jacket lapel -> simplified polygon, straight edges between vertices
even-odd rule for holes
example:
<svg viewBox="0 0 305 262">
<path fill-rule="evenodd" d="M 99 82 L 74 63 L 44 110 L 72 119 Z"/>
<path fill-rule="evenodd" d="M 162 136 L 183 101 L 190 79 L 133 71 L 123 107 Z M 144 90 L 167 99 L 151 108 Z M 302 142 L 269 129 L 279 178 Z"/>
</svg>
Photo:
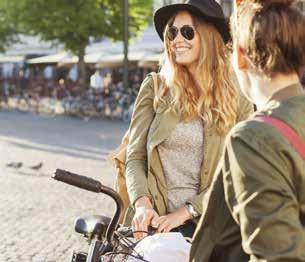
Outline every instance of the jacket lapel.
<svg viewBox="0 0 305 262">
<path fill-rule="evenodd" d="M 152 170 L 155 177 L 158 181 L 160 188 L 160 192 L 164 201 L 165 207 L 167 202 L 167 189 L 166 180 L 164 175 L 162 166 L 157 149 L 157 146 L 170 136 L 172 131 L 180 121 L 180 116 L 174 111 L 169 107 L 165 109 L 156 113 L 155 119 L 152 123 L 147 140 L 147 154 L 148 168 Z"/>
<path fill-rule="evenodd" d="M 171 107 L 160 113 L 157 113 L 155 117 L 156 118 L 151 127 L 151 130 L 148 136 L 147 147 L 148 145 L 147 151 L 148 149 L 148 155 L 149 157 L 151 153 L 155 147 L 161 143 L 167 138 L 168 138 L 172 131 L 180 121 L 180 117 L 178 113 L 176 113 Z"/>
</svg>

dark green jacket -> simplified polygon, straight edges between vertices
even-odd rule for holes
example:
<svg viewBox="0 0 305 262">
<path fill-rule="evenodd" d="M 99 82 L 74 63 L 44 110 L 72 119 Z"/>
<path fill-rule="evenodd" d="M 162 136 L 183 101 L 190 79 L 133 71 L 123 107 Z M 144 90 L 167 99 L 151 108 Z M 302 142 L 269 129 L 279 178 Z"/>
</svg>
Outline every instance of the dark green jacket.
<svg viewBox="0 0 305 262">
<path fill-rule="evenodd" d="M 191 252 L 191 261 L 239 262 L 252 261 L 280 262 L 305 261 L 305 162 L 290 143 L 273 127 L 253 120 L 252 120 L 240 123 L 231 131 L 226 141 L 225 153 L 217 174 L 207 195 L 208 200 L 204 201 L 203 215 L 198 225 Z M 266 105 L 264 109 L 254 115 L 270 115 L 284 121 L 294 129 L 305 142 L 305 96 L 300 85 L 292 85 L 276 93 Z"/>
<path fill-rule="evenodd" d="M 152 77 L 149 75 L 143 82 L 138 95 L 135 105 L 132 120 L 130 126 L 130 133 L 129 142 L 127 150 L 126 169 L 126 179 L 129 196 L 132 204 L 142 196 L 149 196 L 152 200 L 155 208 L 160 215 L 167 215 L 167 187 L 157 147 L 161 143 L 168 138 L 172 131 L 180 121 L 180 115 L 173 107 L 168 99 L 162 99 L 154 110 L 153 103 L 155 97 Z M 222 153 L 224 143 L 225 135 L 219 135 L 215 128 L 204 128 L 204 154 L 201 172 L 201 182 L 198 195 L 193 198 L 188 200 L 201 215 L 202 209 L 202 199 L 205 192 L 211 183 L 213 175 Z M 246 119 L 253 111 L 252 105 L 241 95 L 239 99 L 238 117 L 237 122 Z M 127 212 L 125 224 L 129 224 L 133 216 L 132 205 Z M 162 81 L 159 81 L 159 89 L 162 88 Z"/>
</svg>

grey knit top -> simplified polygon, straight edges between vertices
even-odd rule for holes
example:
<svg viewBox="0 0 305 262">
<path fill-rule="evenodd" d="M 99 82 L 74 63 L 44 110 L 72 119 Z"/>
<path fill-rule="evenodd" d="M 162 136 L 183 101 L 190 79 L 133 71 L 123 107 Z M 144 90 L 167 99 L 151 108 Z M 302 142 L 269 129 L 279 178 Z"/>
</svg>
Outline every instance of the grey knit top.
<svg viewBox="0 0 305 262">
<path fill-rule="evenodd" d="M 168 211 L 172 212 L 184 205 L 188 200 L 198 194 L 200 183 L 200 176 L 203 158 L 203 124 L 201 118 L 190 122 L 180 122 L 165 141 L 158 146 L 158 150 L 160 157 L 167 184 L 168 192 Z"/>
</svg>

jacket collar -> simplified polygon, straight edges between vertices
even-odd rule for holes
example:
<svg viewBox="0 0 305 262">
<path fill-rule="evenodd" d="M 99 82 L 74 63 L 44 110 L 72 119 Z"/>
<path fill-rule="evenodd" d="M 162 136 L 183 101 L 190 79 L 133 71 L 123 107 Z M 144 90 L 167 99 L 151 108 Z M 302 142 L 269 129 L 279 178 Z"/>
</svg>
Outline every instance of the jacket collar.
<svg viewBox="0 0 305 262">
<path fill-rule="evenodd" d="M 301 96 L 305 95 L 305 93 L 300 83 L 294 83 L 280 90 L 275 93 L 268 99 L 263 108 L 263 110 L 267 110 L 277 105 L 281 102 L 289 99 L 294 97 Z"/>
<path fill-rule="evenodd" d="M 271 96 L 267 102 L 268 103 L 271 101 L 282 101 L 296 96 L 305 95 L 305 93 L 300 83 L 294 83 L 278 91 Z"/>
</svg>

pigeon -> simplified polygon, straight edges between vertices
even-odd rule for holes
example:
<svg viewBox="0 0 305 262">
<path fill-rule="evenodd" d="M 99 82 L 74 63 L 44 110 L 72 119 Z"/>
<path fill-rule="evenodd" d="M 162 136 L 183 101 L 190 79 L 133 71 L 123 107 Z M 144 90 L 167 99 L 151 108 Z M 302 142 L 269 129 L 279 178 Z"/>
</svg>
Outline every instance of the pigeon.
<svg viewBox="0 0 305 262">
<path fill-rule="evenodd" d="M 43 165 L 43 163 L 42 162 L 38 163 L 39 164 L 32 166 L 30 166 L 28 167 L 34 170 L 39 170 Z"/>
<path fill-rule="evenodd" d="M 21 162 L 13 162 L 6 164 L 6 168 L 7 167 L 18 169 L 22 167 L 23 163 Z"/>
</svg>

